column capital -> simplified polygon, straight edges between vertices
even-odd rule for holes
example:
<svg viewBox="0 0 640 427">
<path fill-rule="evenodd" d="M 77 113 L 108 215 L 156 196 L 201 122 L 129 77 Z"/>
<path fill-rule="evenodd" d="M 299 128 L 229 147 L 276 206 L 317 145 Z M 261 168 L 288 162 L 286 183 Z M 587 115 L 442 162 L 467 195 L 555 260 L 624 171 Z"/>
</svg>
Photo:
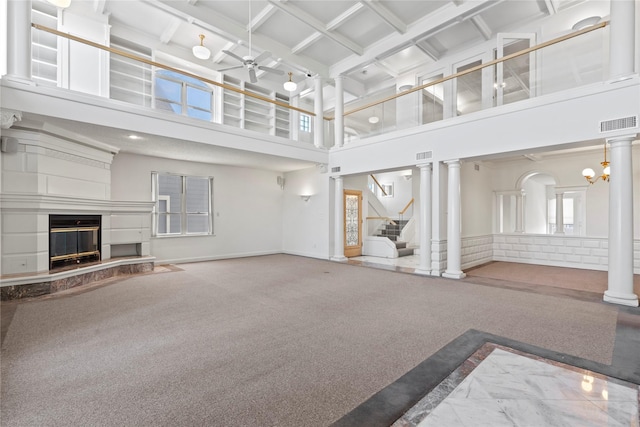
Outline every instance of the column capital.
<svg viewBox="0 0 640 427">
<path fill-rule="evenodd" d="M 424 163 L 420 164 L 417 164 L 416 167 L 422 170 L 422 169 L 431 170 L 432 164 L 433 163 Z"/>
<path fill-rule="evenodd" d="M 638 134 L 628 134 L 630 135 L 625 135 L 609 138 L 606 139 L 606 143 L 610 145 L 616 144 L 617 145 L 620 143 L 624 143 L 626 142 L 630 144 L 631 143 L 638 137 Z"/>
<path fill-rule="evenodd" d="M 451 167 L 451 166 L 456 167 L 456 166 L 459 167 L 461 163 L 461 160 L 459 159 L 454 159 L 450 160 L 446 160 L 442 162 L 444 163 Z"/>
</svg>

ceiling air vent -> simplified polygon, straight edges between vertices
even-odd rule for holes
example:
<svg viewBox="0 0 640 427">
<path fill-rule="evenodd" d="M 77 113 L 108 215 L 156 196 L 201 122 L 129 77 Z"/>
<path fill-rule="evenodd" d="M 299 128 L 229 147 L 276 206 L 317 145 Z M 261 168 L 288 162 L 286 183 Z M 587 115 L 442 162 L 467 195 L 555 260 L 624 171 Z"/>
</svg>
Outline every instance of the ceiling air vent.
<svg viewBox="0 0 640 427">
<path fill-rule="evenodd" d="M 624 129 L 634 128 L 638 126 L 638 116 L 631 116 L 629 117 L 609 120 L 600 122 L 600 132 L 606 132 Z"/>
<path fill-rule="evenodd" d="M 341 171 L 341 167 L 333 167 L 332 169 L 331 167 L 331 172 L 334 173 L 339 172 Z"/>
<path fill-rule="evenodd" d="M 432 151 L 428 151 L 424 152 L 416 153 L 416 160 L 421 160 L 432 159 L 433 154 Z"/>
</svg>

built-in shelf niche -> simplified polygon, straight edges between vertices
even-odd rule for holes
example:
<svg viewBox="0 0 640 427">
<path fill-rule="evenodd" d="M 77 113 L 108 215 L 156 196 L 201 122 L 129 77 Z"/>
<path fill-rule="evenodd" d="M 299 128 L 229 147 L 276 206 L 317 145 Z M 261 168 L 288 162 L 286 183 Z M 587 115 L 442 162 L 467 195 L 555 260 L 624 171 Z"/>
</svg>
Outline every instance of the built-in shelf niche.
<svg viewBox="0 0 640 427">
<path fill-rule="evenodd" d="M 290 130 L 291 122 L 289 109 L 266 101 L 239 93 L 225 88 L 223 94 L 223 124 L 286 138 L 290 138 Z M 268 99 L 274 99 L 285 104 L 289 104 L 289 96 L 267 90 L 255 84 L 245 82 L 230 76 L 224 75 L 223 80 L 224 84 L 235 87 L 241 90 L 247 91 Z"/>
</svg>

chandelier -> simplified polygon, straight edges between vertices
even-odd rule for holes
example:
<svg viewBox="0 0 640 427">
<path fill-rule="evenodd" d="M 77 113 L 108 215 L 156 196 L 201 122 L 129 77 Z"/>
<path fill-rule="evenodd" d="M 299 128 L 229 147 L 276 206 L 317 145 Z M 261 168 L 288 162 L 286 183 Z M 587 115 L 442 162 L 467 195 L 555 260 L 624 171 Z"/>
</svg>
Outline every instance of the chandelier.
<svg viewBox="0 0 640 427">
<path fill-rule="evenodd" d="M 582 172 L 582 174 L 590 184 L 594 184 L 596 182 L 600 179 L 609 182 L 610 170 L 609 162 L 607 160 L 606 143 L 605 141 L 604 148 L 604 160 L 601 164 L 603 169 L 601 175 L 595 177 L 595 171 L 590 168 L 585 168 Z"/>
</svg>

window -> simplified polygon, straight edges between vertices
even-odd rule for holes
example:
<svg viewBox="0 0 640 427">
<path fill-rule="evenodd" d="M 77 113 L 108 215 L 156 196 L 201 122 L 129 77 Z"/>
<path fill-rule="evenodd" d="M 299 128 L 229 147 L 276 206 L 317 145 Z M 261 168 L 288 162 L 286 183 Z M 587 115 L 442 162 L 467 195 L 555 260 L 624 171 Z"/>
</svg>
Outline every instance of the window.
<svg viewBox="0 0 640 427">
<path fill-rule="evenodd" d="M 300 116 L 300 131 L 305 132 L 311 132 L 311 118 L 309 115 L 301 113 Z"/>
<path fill-rule="evenodd" d="M 200 80 L 167 70 L 158 70 L 155 75 L 155 85 L 154 89 L 155 99 L 155 107 L 162 110 L 171 111 L 177 114 L 183 115 L 204 120 L 211 121 L 213 116 L 212 112 L 213 92 L 211 88 Z"/>
<path fill-rule="evenodd" d="M 212 198 L 213 178 L 176 175 L 153 172 L 152 177 L 153 199 L 156 203 L 153 213 L 153 230 L 155 236 L 172 235 L 212 234 Z"/>
</svg>

